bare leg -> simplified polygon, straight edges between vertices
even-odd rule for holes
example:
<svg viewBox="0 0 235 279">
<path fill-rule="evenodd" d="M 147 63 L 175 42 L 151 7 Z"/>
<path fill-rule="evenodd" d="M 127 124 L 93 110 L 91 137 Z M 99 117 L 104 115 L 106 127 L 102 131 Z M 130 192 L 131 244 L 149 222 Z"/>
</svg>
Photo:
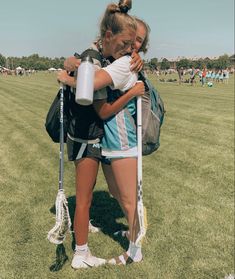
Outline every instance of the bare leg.
<svg viewBox="0 0 235 279">
<path fill-rule="evenodd" d="M 124 158 L 122 159 L 116 159 L 112 160 L 112 166 L 113 172 L 119 192 L 120 196 L 120 202 L 123 208 L 126 213 L 129 226 L 130 236 L 130 241 L 128 250 L 121 255 L 113 258 L 108 261 L 108 263 L 113 264 L 125 264 L 133 262 L 140 262 L 142 259 L 141 245 L 136 245 L 135 241 L 140 228 L 139 227 L 139 223 L 137 211 L 137 158 Z"/>
<path fill-rule="evenodd" d="M 103 173 L 105 177 L 108 187 L 110 193 L 114 198 L 118 200 L 118 203 L 120 200 L 119 193 L 117 185 L 113 172 L 111 165 L 106 164 L 102 163 L 102 167 Z"/>
<path fill-rule="evenodd" d="M 112 160 L 112 164 L 111 164 L 114 176 L 117 183 L 119 194 L 120 202 L 124 211 L 126 215 L 129 226 L 130 236 L 130 240 L 134 242 L 136 238 L 136 234 L 139 230 L 139 227 L 137 215 L 137 158 L 123 158 L 121 159 L 116 159 Z"/>
<path fill-rule="evenodd" d="M 106 164 L 102 163 L 102 168 L 106 181 L 108 185 L 108 188 L 111 195 L 118 201 L 120 206 L 122 209 L 123 213 L 124 213 L 127 220 L 128 220 L 127 215 L 127 213 L 123 207 L 122 203 L 120 199 L 120 194 L 118 186 L 116 181 L 115 178 L 111 165 Z M 128 231 L 126 235 L 128 238 Z"/>
<path fill-rule="evenodd" d="M 87 243 L 88 239 L 89 211 L 92 199 L 93 187 L 95 183 L 97 175 L 98 169 L 99 164 L 97 160 L 93 158 L 84 158 L 75 162 L 76 178 L 76 206 L 74 220 L 74 228 L 76 244 L 81 245 Z"/>
</svg>

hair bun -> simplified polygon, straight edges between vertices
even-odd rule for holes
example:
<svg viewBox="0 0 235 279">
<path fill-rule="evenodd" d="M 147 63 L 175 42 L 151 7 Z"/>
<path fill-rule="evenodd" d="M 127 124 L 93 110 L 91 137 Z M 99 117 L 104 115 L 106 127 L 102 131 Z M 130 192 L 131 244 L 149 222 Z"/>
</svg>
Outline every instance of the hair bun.
<svg viewBox="0 0 235 279">
<path fill-rule="evenodd" d="M 120 10 L 121 13 L 128 13 L 128 12 L 132 7 L 132 1 L 130 0 L 120 0 L 118 6 Z"/>
</svg>

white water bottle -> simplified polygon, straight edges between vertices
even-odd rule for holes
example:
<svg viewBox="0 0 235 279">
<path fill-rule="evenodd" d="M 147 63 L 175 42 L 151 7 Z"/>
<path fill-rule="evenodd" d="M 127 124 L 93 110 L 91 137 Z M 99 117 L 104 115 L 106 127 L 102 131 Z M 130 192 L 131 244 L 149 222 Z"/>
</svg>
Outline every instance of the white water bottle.
<svg viewBox="0 0 235 279">
<path fill-rule="evenodd" d="M 86 56 L 82 58 L 80 66 L 78 67 L 77 78 L 76 91 L 76 95 L 75 99 L 78 104 L 83 105 L 89 105 L 93 103 L 94 85 L 94 77 L 95 71 L 92 58 L 90 56 Z"/>
</svg>

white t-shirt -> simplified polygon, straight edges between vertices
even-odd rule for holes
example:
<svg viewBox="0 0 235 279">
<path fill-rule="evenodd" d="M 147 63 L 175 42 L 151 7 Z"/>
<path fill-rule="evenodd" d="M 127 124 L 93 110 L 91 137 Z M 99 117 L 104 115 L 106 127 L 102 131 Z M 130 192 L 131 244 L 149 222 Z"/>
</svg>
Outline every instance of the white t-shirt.
<svg viewBox="0 0 235 279">
<path fill-rule="evenodd" d="M 129 89 L 133 87 L 136 83 L 138 79 L 137 73 L 133 72 L 131 72 L 130 67 L 131 56 L 124 56 L 116 60 L 111 64 L 106 67 L 102 68 L 111 76 L 113 82 L 113 86 L 109 86 L 113 89 L 118 89 L 124 92 Z"/>
</svg>

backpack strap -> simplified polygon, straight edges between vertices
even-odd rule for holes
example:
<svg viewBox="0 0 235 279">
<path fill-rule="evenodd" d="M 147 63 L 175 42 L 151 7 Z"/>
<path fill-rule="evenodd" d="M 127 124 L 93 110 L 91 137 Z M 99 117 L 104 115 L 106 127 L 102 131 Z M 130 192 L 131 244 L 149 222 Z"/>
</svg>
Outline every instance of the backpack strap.
<svg viewBox="0 0 235 279">
<path fill-rule="evenodd" d="M 148 81 L 143 71 L 140 71 L 138 74 L 138 79 L 144 82 L 145 89 L 145 93 L 146 92 L 150 90 L 150 86 Z"/>
<path fill-rule="evenodd" d="M 81 55 L 80 58 L 87 57 L 85 56 L 90 56 L 90 57 L 95 59 L 99 61 L 101 64 L 102 66 L 103 58 L 99 51 L 90 48 L 90 49 L 85 50 Z"/>
<path fill-rule="evenodd" d="M 99 51 L 98 51 L 94 49 L 90 48 L 86 50 L 81 54 L 81 55 L 76 52 L 74 53 L 74 57 L 77 57 L 75 58 L 80 59 L 84 57 L 89 56 L 92 58 L 93 58 L 97 60 L 101 63 L 102 66 L 103 62 L 103 58 Z"/>
<path fill-rule="evenodd" d="M 139 73 L 138 71 L 138 75 L 141 80 L 144 81 L 146 80 L 146 78 L 143 71 L 141 70 Z"/>
<path fill-rule="evenodd" d="M 79 59 L 81 57 L 80 54 L 79 55 L 76 51 L 74 54 L 75 59 L 76 58 Z"/>
</svg>

